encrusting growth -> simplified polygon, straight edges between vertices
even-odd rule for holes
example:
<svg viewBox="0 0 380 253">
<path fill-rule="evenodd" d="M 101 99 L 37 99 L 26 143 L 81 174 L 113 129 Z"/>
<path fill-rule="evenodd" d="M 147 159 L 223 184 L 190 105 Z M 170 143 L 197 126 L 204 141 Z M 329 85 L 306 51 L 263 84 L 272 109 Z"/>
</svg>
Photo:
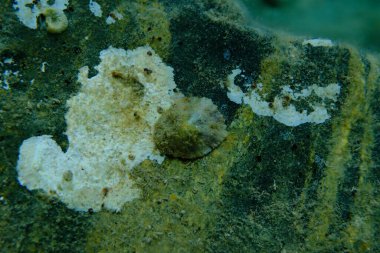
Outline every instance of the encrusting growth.
<svg viewBox="0 0 380 253">
<path fill-rule="evenodd" d="M 47 30 L 49 33 L 61 33 L 67 29 L 68 25 L 68 21 L 66 16 L 63 11 L 51 8 L 47 8 L 43 13 L 43 14 L 46 18 L 46 22 Z"/>
<path fill-rule="evenodd" d="M 209 98 L 189 97 L 177 99 L 169 109 L 165 111 L 155 125 L 154 132 L 154 141 L 156 146 L 161 153 L 169 156 L 186 159 L 193 159 L 201 157 L 209 153 L 221 143 L 225 138 L 227 134 L 226 127 L 223 116 L 218 110 L 216 105 Z"/>
<path fill-rule="evenodd" d="M 36 1 L 32 0 L 15 0 L 13 6 L 16 11 L 16 14 L 21 22 L 26 26 L 31 29 L 37 29 L 38 25 L 37 21 L 40 16 L 44 16 L 46 24 L 47 31 L 50 33 L 61 33 L 67 29 L 68 25 L 68 20 L 64 12 L 64 10 L 69 6 L 69 0 L 56 0 L 51 3 L 51 1 L 45 0 Z"/>
</svg>

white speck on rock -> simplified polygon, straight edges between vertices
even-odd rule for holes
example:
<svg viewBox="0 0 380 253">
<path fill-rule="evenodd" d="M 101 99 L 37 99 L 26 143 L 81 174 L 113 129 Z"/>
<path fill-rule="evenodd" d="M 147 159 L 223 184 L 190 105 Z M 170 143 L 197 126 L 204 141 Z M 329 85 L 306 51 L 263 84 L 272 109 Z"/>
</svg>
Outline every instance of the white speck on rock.
<svg viewBox="0 0 380 253">
<path fill-rule="evenodd" d="M 306 45 L 308 44 L 314 47 L 330 47 L 334 46 L 333 42 L 331 40 L 327 39 L 323 39 L 317 38 L 319 39 L 314 39 L 304 40 L 302 44 L 302 45 Z"/>
<path fill-rule="evenodd" d="M 48 63 L 47 62 L 43 62 L 41 65 L 41 69 L 40 67 L 41 72 L 45 72 L 46 70 L 46 65 L 48 65 Z"/>
<path fill-rule="evenodd" d="M 108 25 L 116 23 L 116 20 L 110 16 L 109 15 L 106 19 L 106 24 L 108 24 Z"/>
<path fill-rule="evenodd" d="M 102 16 L 102 12 L 101 7 L 98 3 L 92 0 L 90 0 L 89 4 L 89 8 L 92 13 L 97 17 L 101 17 Z"/>
<path fill-rule="evenodd" d="M 14 63 L 14 62 L 13 58 L 6 58 L 6 60 L 5 58 L 3 62 L 6 64 L 10 64 Z"/>
<path fill-rule="evenodd" d="M 121 20 L 123 19 L 123 15 L 117 11 L 115 10 L 116 11 L 112 11 L 108 17 L 106 18 L 106 22 L 108 25 L 116 23 L 117 20 Z"/>
</svg>

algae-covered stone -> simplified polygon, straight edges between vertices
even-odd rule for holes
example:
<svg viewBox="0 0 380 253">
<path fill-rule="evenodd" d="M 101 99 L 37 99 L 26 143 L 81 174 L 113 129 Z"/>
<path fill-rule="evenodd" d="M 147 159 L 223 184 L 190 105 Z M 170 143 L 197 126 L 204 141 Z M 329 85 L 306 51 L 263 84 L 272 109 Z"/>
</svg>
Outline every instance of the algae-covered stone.
<svg viewBox="0 0 380 253">
<path fill-rule="evenodd" d="M 230 0 L 161 0 L 101 1 L 103 17 L 96 17 L 90 12 L 87 1 L 71 0 L 66 11 L 73 29 L 58 36 L 48 35 L 44 29 L 27 30 L 15 14 L 9 0 L 8 8 L 0 8 L 0 67 L 2 84 L 0 90 L 0 232 L 2 250 L 8 252 L 104 252 L 380 252 L 380 199 L 379 195 L 380 161 L 380 68 L 378 56 L 329 40 L 299 38 L 246 26 Z M 147 43 L 164 59 L 163 68 L 172 71 L 176 86 L 187 97 L 210 98 L 226 121 L 228 135 L 213 151 L 197 159 L 167 159 L 160 165 L 148 153 L 160 154 L 154 141 L 154 125 L 169 109 L 177 98 L 152 84 L 157 69 L 131 61 L 129 66 L 118 66 L 116 59 L 111 65 L 122 71 L 109 72 L 103 77 L 99 52 L 112 45 L 117 48 L 146 50 Z M 69 209 L 66 200 L 46 197 L 44 190 L 30 192 L 17 181 L 17 151 L 25 139 L 25 146 L 37 140 L 41 141 L 37 149 L 28 149 L 36 160 L 25 167 L 45 164 L 54 167 L 46 158 L 66 159 L 69 152 L 86 155 L 73 159 L 82 163 L 93 161 L 92 167 L 84 166 L 86 172 L 95 172 L 101 177 L 82 176 L 89 185 L 99 184 L 87 196 L 97 196 L 98 209 L 90 209 L 88 214 Z M 134 188 L 138 193 L 132 202 L 120 195 L 120 204 L 111 209 L 107 202 L 114 192 L 100 184 L 104 180 L 117 184 L 111 171 L 127 175 L 132 185 L 118 184 L 121 193 Z M 61 187 L 47 194 L 55 196 L 68 186 L 76 185 L 86 188 L 74 168 L 67 166 L 55 171 Z M 131 154 L 116 144 L 135 135 L 130 151 L 139 146 L 143 156 Z M 151 140 L 148 146 L 141 145 L 141 136 L 134 127 L 140 118 L 138 129 Z M 113 17 L 116 12 L 124 17 L 113 24 L 107 24 L 107 15 Z M 152 91 L 147 100 L 135 99 L 129 104 L 129 97 L 142 98 L 146 91 Z M 31 173 L 24 180 L 44 179 L 37 173 Z M 84 64 L 90 67 L 81 70 L 81 83 L 76 83 L 78 71 Z M 124 58 L 122 51 L 114 49 L 114 59 Z M 105 207 L 119 212 L 100 211 L 105 196 Z M 116 166 L 95 162 L 106 158 Z M 155 116 L 147 123 L 144 115 L 148 112 Z M 110 125 L 119 125 L 118 131 L 108 131 Z M 174 88 L 173 82 L 165 79 L 162 83 Z M 97 144 L 87 148 L 84 139 Z M 98 114 L 99 110 L 103 105 L 110 109 Z M 156 99 L 167 104 L 156 106 Z M 137 114 L 131 113 L 130 108 L 139 109 Z M 90 94 L 102 94 L 89 99 Z"/>
<path fill-rule="evenodd" d="M 193 97 L 177 99 L 169 109 L 165 111 L 155 125 L 154 134 L 154 139 L 156 147 L 164 154 L 178 158 L 191 159 L 202 157 L 210 152 L 223 141 L 227 134 L 226 127 L 223 116 L 218 110 L 211 100 L 206 98 Z"/>
</svg>

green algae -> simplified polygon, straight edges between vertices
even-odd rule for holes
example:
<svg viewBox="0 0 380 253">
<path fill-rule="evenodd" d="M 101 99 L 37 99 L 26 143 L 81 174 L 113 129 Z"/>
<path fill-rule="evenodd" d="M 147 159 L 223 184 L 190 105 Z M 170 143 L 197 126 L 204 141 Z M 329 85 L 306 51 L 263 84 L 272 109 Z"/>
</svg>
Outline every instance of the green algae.
<svg viewBox="0 0 380 253">
<path fill-rule="evenodd" d="M 231 126 L 229 135 L 219 148 L 211 152 L 211 154 L 202 159 L 192 161 L 166 160 L 161 167 L 150 162 L 145 162 L 133 170 L 132 177 L 136 179 L 137 185 L 143 191 L 140 199 L 132 203 L 127 203 L 120 214 L 114 214 L 107 212 L 101 212 L 93 215 L 96 224 L 93 231 L 87 235 L 87 252 L 101 252 L 114 251 L 127 246 L 129 251 L 142 252 L 154 252 L 158 249 L 162 252 L 200 252 L 208 249 L 208 236 L 212 230 L 221 204 L 219 200 L 223 179 L 226 172 L 239 156 L 250 139 L 246 134 L 245 129 L 253 115 L 246 110 Z M 244 138 L 243 142 L 239 141 Z"/>
</svg>

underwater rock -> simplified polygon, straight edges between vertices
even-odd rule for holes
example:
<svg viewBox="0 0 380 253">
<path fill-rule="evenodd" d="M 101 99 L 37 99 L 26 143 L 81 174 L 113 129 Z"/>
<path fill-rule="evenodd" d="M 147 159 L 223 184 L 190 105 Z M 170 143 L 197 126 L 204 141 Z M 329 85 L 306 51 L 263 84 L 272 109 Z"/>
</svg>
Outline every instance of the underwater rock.
<svg viewBox="0 0 380 253">
<path fill-rule="evenodd" d="M 226 127 L 223 116 L 218 110 L 215 104 L 213 104 L 211 99 L 195 97 L 186 97 L 178 99 L 167 111 L 165 111 L 155 125 L 154 132 L 154 139 L 156 147 L 164 154 L 174 157 L 188 159 L 192 159 L 201 157 L 209 153 L 223 141 L 227 134 Z"/>
<path fill-rule="evenodd" d="M 76 27 L 62 36 L 47 36 L 46 32 L 28 31 L 15 15 L 7 15 L 12 9 L 0 8 L 3 23 L 0 32 L 0 68 L 4 85 L 0 93 L 0 183 L 0 234 L 3 252 L 51 252 L 58 248 L 62 252 L 358 252 L 380 252 L 380 169 L 380 72 L 379 57 L 334 41 L 279 35 L 239 23 L 239 15 L 226 5 L 229 0 L 192 1 L 120 1 L 101 1 L 106 15 L 117 10 L 124 18 L 111 25 L 93 16 L 88 9 L 88 1 L 70 0 L 70 21 Z M 177 97 L 171 93 L 176 85 L 187 97 L 206 97 L 212 99 L 225 118 L 229 136 L 209 156 L 189 161 L 170 159 L 161 164 L 150 161 L 154 153 L 159 163 L 163 158 L 156 148 L 154 132 L 157 120 L 168 112 Z M 35 173 L 19 175 L 19 186 L 14 169 L 18 148 L 24 139 L 23 146 L 32 160 L 18 165 L 18 172 L 31 170 Z M 110 45 L 127 48 L 140 48 L 126 52 L 113 48 L 113 56 L 105 67 L 103 57 L 99 66 L 98 52 Z M 163 63 L 147 65 L 139 61 L 157 55 L 152 51 L 143 51 L 139 46 L 149 44 L 171 67 Z M 57 197 L 63 204 L 27 191 L 26 187 Z M 90 215 L 68 209 L 80 203 L 82 210 L 90 206 Z M 83 65 L 90 66 L 81 70 L 80 84 L 74 81 L 78 69 Z M 104 202 L 104 209 L 119 210 L 123 206 L 120 213 L 98 212 Z M 76 199 L 76 191 L 84 202 L 69 202 Z M 110 56 L 111 50 L 103 50 L 102 57 Z M 11 81 L 10 73 L 17 74 L 17 81 Z M 57 188 L 44 188 L 41 184 L 52 185 Z M 49 67 L 38 72 L 42 63 Z M 152 115 L 147 122 L 145 115 L 148 111 Z M 140 108 L 136 114 L 130 108 Z M 135 195 L 128 195 L 133 188 Z M 31 180 L 37 183 L 34 189 Z"/>
</svg>

